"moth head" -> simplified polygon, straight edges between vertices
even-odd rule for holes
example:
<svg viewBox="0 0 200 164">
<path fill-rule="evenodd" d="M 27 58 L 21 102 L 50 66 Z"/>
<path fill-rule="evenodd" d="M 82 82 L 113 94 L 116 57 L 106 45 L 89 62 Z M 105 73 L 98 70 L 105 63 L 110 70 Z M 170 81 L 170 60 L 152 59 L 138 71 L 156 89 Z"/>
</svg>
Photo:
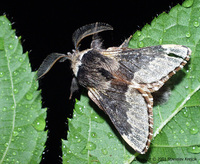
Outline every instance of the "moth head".
<svg viewBox="0 0 200 164">
<path fill-rule="evenodd" d="M 112 26 L 109 26 L 111 25 L 105 23 L 97 22 L 98 23 L 94 23 L 83 26 L 75 31 L 72 36 L 72 40 L 74 44 L 75 48 L 75 50 L 73 50 L 73 53 L 68 53 L 67 55 L 58 53 L 53 53 L 47 56 L 43 62 L 40 66 L 38 70 L 38 79 L 44 76 L 52 67 L 57 61 L 62 61 L 60 62 L 67 60 L 67 59 L 71 61 L 72 65 L 72 69 L 76 68 L 77 61 L 81 58 L 79 57 L 82 56 L 84 54 L 85 50 L 80 52 L 79 51 L 78 49 L 80 45 L 81 40 L 87 37 L 88 36 L 92 35 L 94 36 L 93 40 L 91 44 L 91 47 L 95 47 L 95 46 L 100 44 L 98 39 L 96 39 L 99 32 L 101 32 L 109 30 L 113 30 Z"/>
</svg>

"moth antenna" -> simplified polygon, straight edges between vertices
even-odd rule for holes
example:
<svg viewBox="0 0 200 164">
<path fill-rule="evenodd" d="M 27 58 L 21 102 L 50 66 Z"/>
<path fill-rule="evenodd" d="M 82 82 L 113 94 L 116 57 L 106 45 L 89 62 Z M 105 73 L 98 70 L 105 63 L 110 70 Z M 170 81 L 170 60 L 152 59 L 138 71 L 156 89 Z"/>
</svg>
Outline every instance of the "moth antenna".
<svg viewBox="0 0 200 164">
<path fill-rule="evenodd" d="M 63 58 L 65 58 L 65 60 L 68 59 L 67 55 L 58 53 L 52 53 L 46 57 L 43 62 L 40 66 L 37 73 L 38 77 L 38 79 L 39 79 L 47 73 L 57 61 Z"/>
<path fill-rule="evenodd" d="M 100 22 L 95 22 L 97 23 L 94 23 L 83 26 L 75 31 L 72 36 L 72 40 L 74 44 L 76 50 L 78 50 L 78 47 L 81 40 L 88 36 L 96 34 L 100 32 L 109 30 L 113 30 L 113 27 L 108 24 Z"/>
</svg>

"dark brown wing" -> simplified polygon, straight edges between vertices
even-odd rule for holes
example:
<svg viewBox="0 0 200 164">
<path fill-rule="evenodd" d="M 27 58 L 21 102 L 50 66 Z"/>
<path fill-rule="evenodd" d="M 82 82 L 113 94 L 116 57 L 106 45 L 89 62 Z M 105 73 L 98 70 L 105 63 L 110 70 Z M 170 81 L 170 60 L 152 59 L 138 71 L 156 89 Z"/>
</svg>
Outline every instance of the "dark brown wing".
<svg viewBox="0 0 200 164">
<path fill-rule="evenodd" d="M 153 120 L 152 116 L 153 116 L 152 110 L 153 100 L 151 94 L 144 91 L 140 89 L 136 89 L 134 85 L 127 85 L 126 83 L 116 80 L 112 80 L 112 82 L 107 82 L 110 87 L 105 90 L 98 90 L 94 88 L 89 88 L 88 94 L 91 99 L 108 115 L 116 128 L 119 132 L 123 138 L 133 149 L 142 154 L 143 154 L 147 151 L 151 141 L 153 133 Z"/>
<path fill-rule="evenodd" d="M 157 91 L 166 81 L 186 64 L 189 59 L 191 54 L 191 50 L 187 47 L 180 45 L 176 45 L 170 44 L 172 45 L 162 45 L 142 48 L 138 49 L 122 48 L 115 48 L 117 47 L 110 48 L 103 52 L 101 52 L 105 55 L 118 61 L 120 65 L 118 72 L 121 72 L 128 75 L 130 77 L 129 82 L 133 81 L 137 83 L 147 87 L 151 92 Z"/>
</svg>

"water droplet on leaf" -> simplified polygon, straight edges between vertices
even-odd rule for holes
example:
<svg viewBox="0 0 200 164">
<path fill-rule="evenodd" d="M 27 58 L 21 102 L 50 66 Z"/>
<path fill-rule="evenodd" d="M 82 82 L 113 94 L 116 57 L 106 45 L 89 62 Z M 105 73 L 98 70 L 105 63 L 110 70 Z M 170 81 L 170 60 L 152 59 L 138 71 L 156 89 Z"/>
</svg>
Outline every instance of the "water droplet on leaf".
<svg viewBox="0 0 200 164">
<path fill-rule="evenodd" d="M 4 72 L 0 72 L 0 77 L 3 77 L 4 76 Z"/>
<path fill-rule="evenodd" d="M 19 72 L 15 71 L 13 72 L 13 76 L 15 76 L 19 74 L 17 73 Z"/>
<path fill-rule="evenodd" d="M 188 115 L 188 111 L 186 107 L 185 107 L 182 112 L 184 117 L 186 117 L 187 119 Z"/>
<path fill-rule="evenodd" d="M 109 132 L 108 131 L 107 135 L 110 139 L 113 138 L 114 138 L 114 137 L 113 133 Z"/>
<path fill-rule="evenodd" d="M 195 134 L 197 134 L 199 130 L 198 131 L 198 127 L 194 126 L 190 128 L 190 133 L 194 135 Z"/>
<path fill-rule="evenodd" d="M 33 94 L 29 92 L 30 93 L 27 93 L 25 97 L 26 97 L 27 100 L 32 100 L 33 98 Z"/>
<path fill-rule="evenodd" d="M 13 136 L 18 136 L 19 133 L 17 131 L 13 131 Z"/>
<path fill-rule="evenodd" d="M 11 49 L 11 51 L 14 47 L 11 43 L 9 46 L 9 49 Z"/>
<path fill-rule="evenodd" d="M 138 44 L 139 49 L 140 48 L 144 47 L 144 44 L 141 40 Z"/>
<path fill-rule="evenodd" d="M 94 113 L 92 113 L 91 116 L 91 120 L 96 122 L 99 123 L 103 123 L 104 121 L 105 120 L 98 115 Z"/>
<path fill-rule="evenodd" d="M 190 32 L 187 32 L 186 35 L 187 39 L 188 38 L 191 36 Z"/>
<path fill-rule="evenodd" d="M 40 116 L 41 117 L 36 118 L 36 119 L 33 123 L 33 127 L 38 131 L 43 131 L 46 125 L 45 119 L 44 118 Z"/>
<path fill-rule="evenodd" d="M 18 90 L 18 89 L 15 88 L 13 91 L 16 95 L 19 91 Z"/>
<path fill-rule="evenodd" d="M 108 153 L 107 149 L 101 149 L 101 151 L 103 155 L 107 155 Z"/>
<path fill-rule="evenodd" d="M 159 39 L 159 44 L 162 44 L 163 40 L 164 39 Z"/>
<path fill-rule="evenodd" d="M 3 111 L 6 111 L 7 109 L 7 107 L 3 107 Z"/>
<path fill-rule="evenodd" d="M 190 126 L 190 123 L 188 122 L 186 122 L 186 126 Z"/>
<path fill-rule="evenodd" d="M 199 27 L 199 23 L 200 22 L 196 21 L 193 23 L 194 27 Z"/>
<path fill-rule="evenodd" d="M 195 0 L 185 0 L 182 4 L 182 6 L 188 8 L 192 6 L 194 1 Z"/>
<path fill-rule="evenodd" d="M 141 32 L 139 31 L 137 31 L 137 35 L 138 37 L 141 36 Z"/>
<path fill-rule="evenodd" d="M 91 132 L 91 136 L 92 138 L 96 138 L 97 136 L 98 135 L 94 132 Z"/>
<path fill-rule="evenodd" d="M 194 147 L 189 147 L 187 150 L 188 152 L 196 154 L 200 153 L 200 147 L 196 146 L 192 146 Z"/>
<path fill-rule="evenodd" d="M 94 143 L 90 142 L 88 142 L 86 146 L 86 149 L 89 150 L 95 150 L 96 149 L 96 145 Z"/>
<path fill-rule="evenodd" d="M 20 61 L 18 62 L 23 62 L 23 58 L 21 57 L 20 56 L 18 60 Z"/>
<path fill-rule="evenodd" d="M 76 106 L 76 112 L 81 115 L 83 114 L 83 110 L 82 106 L 78 106 L 77 108 Z"/>
</svg>

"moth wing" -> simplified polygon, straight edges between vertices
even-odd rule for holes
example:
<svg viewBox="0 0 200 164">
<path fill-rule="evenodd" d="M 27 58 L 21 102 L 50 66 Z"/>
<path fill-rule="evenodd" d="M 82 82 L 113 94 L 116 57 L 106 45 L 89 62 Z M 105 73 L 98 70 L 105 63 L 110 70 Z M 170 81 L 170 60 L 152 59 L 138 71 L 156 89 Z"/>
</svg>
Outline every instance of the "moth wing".
<svg viewBox="0 0 200 164">
<path fill-rule="evenodd" d="M 118 131 L 124 140 L 136 151 L 143 154 L 147 151 L 151 141 L 153 133 L 153 120 L 152 105 L 147 105 L 145 98 L 139 91 L 131 86 L 128 87 L 126 92 L 123 87 L 117 86 L 118 88 L 115 93 L 111 88 L 103 91 L 99 91 L 94 88 L 89 88 L 88 94 L 91 99 L 107 114 Z"/>
<path fill-rule="evenodd" d="M 186 64 L 190 57 L 191 53 L 190 48 L 180 45 L 168 44 L 170 45 L 164 45 L 154 46 L 136 49 L 112 47 L 101 53 L 103 54 L 116 60 L 117 60 L 120 66 L 118 72 L 123 72 L 128 76 L 132 78 L 128 79 L 130 81 L 132 80 L 140 84 L 147 85 L 147 88 L 152 92 L 157 91 L 166 81 Z"/>
</svg>

